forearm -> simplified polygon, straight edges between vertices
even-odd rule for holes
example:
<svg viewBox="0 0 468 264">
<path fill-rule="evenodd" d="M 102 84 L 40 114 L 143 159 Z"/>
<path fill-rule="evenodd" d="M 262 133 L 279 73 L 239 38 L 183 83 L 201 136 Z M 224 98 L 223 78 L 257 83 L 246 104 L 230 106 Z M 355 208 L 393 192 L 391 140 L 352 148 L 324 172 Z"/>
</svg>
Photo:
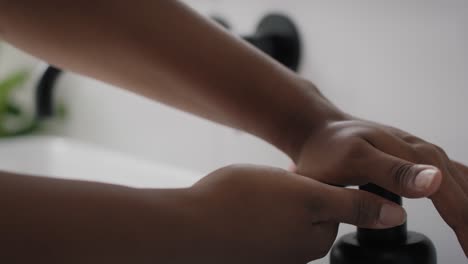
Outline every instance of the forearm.
<svg viewBox="0 0 468 264">
<path fill-rule="evenodd" d="M 27 51 L 62 67 L 112 83 L 178 108 L 229 126 L 247 131 L 272 143 L 292 156 L 298 151 L 295 146 L 314 126 L 323 121 L 323 111 L 329 111 L 321 106 L 322 98 L 296 75 L 270 59 L 241 40 L 237 39 L 177 1 L 155 1 L 141 0 L 130 3 L 126 1 L 97 0 L 71 1 L 47 0 L 43 1 L 3 0 L 1 23 L 4 39 Z"/>
<path fill-rule="evenodd" d="M 187 224 L 186 209 L 181 201 L 185 199 L 183 190 L 140 190 L 105 184 L 71 181 L 16 175 L 0 172 L 0 262 L 11 263 L 28 263 L 32 261 L 47 263 L 178 263 L 179 251 L 186 251 L 188 258 L 190 254 L 189 240 L 185 239 L 195 226 Z"/>
</svg>

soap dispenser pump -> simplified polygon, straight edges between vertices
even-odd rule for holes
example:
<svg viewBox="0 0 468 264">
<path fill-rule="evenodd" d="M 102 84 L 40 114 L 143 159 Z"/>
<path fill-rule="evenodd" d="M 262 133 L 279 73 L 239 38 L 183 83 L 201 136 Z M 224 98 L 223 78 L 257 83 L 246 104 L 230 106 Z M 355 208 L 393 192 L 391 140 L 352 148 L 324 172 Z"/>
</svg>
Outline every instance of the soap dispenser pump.
<svg viewBox="0 0 468 264">
<path fill-rule="evenodd" d="M 437 262 L 435 247 L 429 238 L 422 234 L 414 232 L 408 232 L 406 223 L 400 226 L 388 229 L 376 230 L 362 228 L 358 228 L 356 232 L 344 236 L 336 242 L 330 253 L 330 264 L 436 264 Z M 398 204 L 402 205 L 402 198 L 378 186 L 371 184 L 360 186 L 360 189 L 376 194 Z"/>
</svg>

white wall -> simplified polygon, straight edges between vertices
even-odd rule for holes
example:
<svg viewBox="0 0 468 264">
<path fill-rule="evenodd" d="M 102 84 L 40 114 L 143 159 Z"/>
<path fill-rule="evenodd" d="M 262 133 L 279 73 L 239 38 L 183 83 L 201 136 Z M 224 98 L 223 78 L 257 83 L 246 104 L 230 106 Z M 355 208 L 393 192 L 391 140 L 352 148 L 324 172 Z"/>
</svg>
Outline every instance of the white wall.
<svg viewBox="0 0 468 264">
<path fill-rule="evenodd" d="M 260 17 L 271 11 L 279 11 L 291 15 L 297 22 L 303 34 L 305 53 L 301 74 L 315 81 L 326 95 L 344 109 L 362 117 L 393 125 L 405 129 L 444 147 L 453 158 L 468 162 L 468 124 L 466 120 L 468 91 L 468 0 L 399 0 L 393 1 L 371 0 L 315 0 L 262 0 L 250 1 L 190 0 L 189 3 L 204 14 L 217 14 L 225 17 L 233 26 L 235 31 L 243 34 L 252 32 Z M 58 128 L 55 133 L 78 138 L 144 157 L 206 172 L 229 163 L 240 162 L 262 163 L 285 167 L 289 162 L 285 156 L 266 144 L 245 134 L 221 127 L 98 82 L 69 75 L 60 81 L 59 87 L 61 95 L 68 103 L 70 115 L 68 123 Z M 451 230 L 446 227 L 429 201 L 406 201 L 410 229 L 422 232 L 432 238 L 438 249 L 440 263 L 467 263 L 465 258 Z M 342 232 L 351 231 L 351 227 L 345 227 Z"/>
</svg>

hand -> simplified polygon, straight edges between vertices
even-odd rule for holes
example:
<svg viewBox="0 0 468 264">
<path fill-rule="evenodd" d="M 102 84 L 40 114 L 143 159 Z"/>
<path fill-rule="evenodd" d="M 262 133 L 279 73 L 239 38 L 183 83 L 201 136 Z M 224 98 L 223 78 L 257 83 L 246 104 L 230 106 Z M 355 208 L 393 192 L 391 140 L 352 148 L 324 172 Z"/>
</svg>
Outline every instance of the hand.
<svg viewBox="0 0 468 264">
<path fill-rule="evenodd" d="M 341 121 L 328 122 L 315 132 L 305 142 L 297 160 L 297 172 L 329 184 L 342 185 L 361 185 L 372 182 L 400 195 L 411 198 L 427 196 L 431 198 L 435 206 L 443 218 L 455 231 L 462 246 L 468 256 L 468 169 L 460 164 L 452 163 L 442 149 L 398 129 L 362 120 L 348 118 Z"/>
<path fill-rule="evenodd" d="M 326 255 L 336 238 L 338 223 L 343 222 L 369 228 L 387 228 L 402 224 L 405 220 L 405 212 L 401 207 L 375 195 L 362 191 L 335 187 L 279 169 L 255 166 L 239 165 L 224 168 L 212 173 L 196 184 L 190 190 L 194 200 L 193 208 L 196 208 L 195 221 L 200 224 L 199 230 L 203 237 L 203 245 L 193 245 L 204 255 L 209 255 L 212 259 L 204 259 L 203 263 L 279 263 L 292 263 L 303 264 Z"/>
<path fill-rule="evenodd" d="M 444 177 L 439 190 L 430 197 L 439 213 L 449 226 L 454 230 L 465 253 L 468 257 L 468 168 L 461 164 L 450 160 L 444 150 L 439 147 L 403 131 L 390 127 L 386 128 L 402 139 L 404 143 L 401 149 L 390 144 L 381 143 L 380 148 L 389 153 L 396 153 L 408 161 L 429 164 L 438 167 Z"/>
<path fill-rule="evenodd" d="M 453 162 L 455 173 L 454 180 L 445 185 L 445 189 L 450 188 L 450 185 L 456 184 L 460 188 L 456 188 L 457 192 L 457 196 L 456 199 L 459 199 L 455 204 L 463 205 L 459 209 L 461 213 L 458 217 L 458 221 L 454 220 L 453 222 L 457 222 L 453 226 L 460 242 L 464 250 L 466 255 L 468 256 L 468 199 L 468 167 L 462 164 L 457 162 Z M 452 213 L 452 218 L 457 218 L 457 213 Z M 460 195 L 464 193 L 465 195 L 464 200 Z M 449 214 L 447 214 L 447 218 L 449 218 Z"/>
</svg>

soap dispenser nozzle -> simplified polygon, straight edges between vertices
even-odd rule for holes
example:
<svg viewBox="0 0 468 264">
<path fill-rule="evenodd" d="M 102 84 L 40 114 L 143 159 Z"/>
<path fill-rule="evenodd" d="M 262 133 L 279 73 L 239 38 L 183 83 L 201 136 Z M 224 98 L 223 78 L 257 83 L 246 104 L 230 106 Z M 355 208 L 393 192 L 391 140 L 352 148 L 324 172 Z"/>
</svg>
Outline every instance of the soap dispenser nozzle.
<svg viewBox="0 0 468 264">
<path fill-rule="evenodd" d="M 341 237 L 335 244 L 330 253 L 330 264 L 427 264 L 437 264 L 436 251 L 434 246 L 430 239 L 424 235 L 416 232 L 407 231 L 406 222 L 402 225 L 395 228 L 374 230 L 372 229 L 358 228 L 356 232 Z M 402 205 L 402 198 L 399 196 L 373 184 L 369 184 L 360 187 L 361 190 L 367 191 L 378 195 L 398 204 Z"/>
</svg>

